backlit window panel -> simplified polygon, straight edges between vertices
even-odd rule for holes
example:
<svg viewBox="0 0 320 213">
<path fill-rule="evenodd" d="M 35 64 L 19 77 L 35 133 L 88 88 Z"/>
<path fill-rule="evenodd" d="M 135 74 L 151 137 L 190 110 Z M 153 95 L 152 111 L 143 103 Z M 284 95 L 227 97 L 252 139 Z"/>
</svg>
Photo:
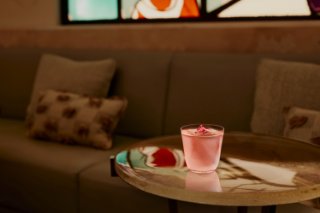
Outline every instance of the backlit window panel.
<svg viewBox="0 0 320 213">
<path fill-rule="evenodd" d="M 310 16 L 311 12 L 309 8 L 307 0 L 242 0 L 237 2 L 228 8 L 222 11 L 218 16 L 219 18 L 236 17 L 266 17 L 287 16 Z"/>
<path fill-rule="evenodd" d="M 179 21 L 186 22 L 190 21 L 194 22 L 201 21 L 211 22 L 218 21 L 267 20 L 320 20 L 320 0 L 60 0 L 61 8 L 61 24 L 78 24 L 101 23 L 137 23 L 160 22 L 175 22 Z"/>
<path fill-rule="evenodd" d="M 207 8 L 206 11 L 210 13 L 211 12 L 219 8 L 227 3 L 228 3 L 232 0 L 207 0 L 206 2 L 207 6 L 206 4 Z"/>
<path fill-rule="evenodd" d="M 118 5 L 117 0 L 69 0 L 68 3 L 68 19 L 71 21 L 85 21 L 106 20 L 113 20 L 118 18 Z"/>
<path fill-rule="evenodd" d="M 124 19 L 136 19 L 134 20 L 143 19 L 168 19 L 191 18 L 195 18 L 200 17 L 200 0 L 122 0 L 122 8 L 121 12 Z"/>
</svg>

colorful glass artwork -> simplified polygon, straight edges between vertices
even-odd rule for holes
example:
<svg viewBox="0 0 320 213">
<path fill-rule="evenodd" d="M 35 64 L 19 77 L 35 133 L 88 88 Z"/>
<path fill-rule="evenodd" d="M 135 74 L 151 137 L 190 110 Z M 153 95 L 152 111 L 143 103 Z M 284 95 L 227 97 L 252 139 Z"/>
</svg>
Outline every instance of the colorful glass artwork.
<svg viewBox="0 0 320 213">
<path fill-rule="evenodd" d="M 212 12 L 221 7 L 232 1 L 233 0 L 207 0 L 206 5 L 206 10 L 208 13 Z"/>
<path fill-rule="evenodd" d="M 109 20 L 113 20 L 118 18 L 118 5 L 117 0 L 69 0 L 68 3 L 68 19 L 71 21 L 88 21 Z"/>
<path fill-rule="evenodd" d="M 221 20 L 239 20 L 243 19 L 270 18 L 286 19 L 295 18 L 311 18 L 318 19 L 320 14 L 320 0 L 66 0 L 61 0 L 62 8 L 62 23 L 105 22 L 113 22 L 117 23 L 126 22 L 143 22 L 155 20 L 181 20 L 186 21 L 191 20 L 195 21 L 200 20 L 210 21 Z"/>
<path fill-rule="evenodd" d="M 194 18 L 200 16 L 200 1 L 194 0 L 122 0 L 122 17 L 125 19 L 169 19 L 176 18 L 174 19 L 185 18 Z"/>
<path fill-rule="evenodd" d="M 311 14 L 308 4 L 306 0 L 241 0 L 232 5 L 224 10 L 220 13 L 219 13 L 218 17 L 222 18 L 231 17 L 265 17 L 288 16 L 310 16 Z"/>
</svg>

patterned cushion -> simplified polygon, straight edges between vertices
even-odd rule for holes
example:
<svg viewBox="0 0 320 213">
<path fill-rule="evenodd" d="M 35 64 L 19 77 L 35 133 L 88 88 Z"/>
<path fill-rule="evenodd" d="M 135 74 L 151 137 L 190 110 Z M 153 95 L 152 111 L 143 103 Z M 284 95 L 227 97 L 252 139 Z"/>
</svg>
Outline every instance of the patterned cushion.
<svg viewBox="0 0 320 213">
<path fill-rule="evenodd" d="M 320 111 L 318 111 L 307 109 L 296 107 L 291 107 L 286 114 L 285 123 L 285 127 L 284 129 L 283 136 L 291 138 L 308 142 L 314 144 L 320 145 Z"/>
<path fill-rule="evenodd" d="M 107 149 L 111 148 L 112 144 L 112 134 L 121 116 L 125 111 L 127 104 L 127 100 L 123 98 L 115 97 L 111 99 L 105 99 L 81 95 L 72 93 L 55 91 L 56 90 L 48 90 L 40 95 L 33 115 L 28 122 L 28 130 L 29 136 L 38 139 L 50 140 L 70 144 L 79 144 L 92 146 L 96 148 Z"/>
</svg>

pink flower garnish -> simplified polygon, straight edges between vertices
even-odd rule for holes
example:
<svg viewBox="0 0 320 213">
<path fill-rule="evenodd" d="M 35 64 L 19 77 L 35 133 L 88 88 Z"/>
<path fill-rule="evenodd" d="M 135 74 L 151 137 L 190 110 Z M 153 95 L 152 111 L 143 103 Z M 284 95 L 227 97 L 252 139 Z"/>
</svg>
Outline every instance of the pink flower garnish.
<svg viewBox="0 0 320 213">
<path fill-rule="evenodd" d="M 200 124 L 196 131 L 196 134 L 203 135 L 205 135 L 210 131 L 206 128 L 205 128 L 203 124 Z"/>
</svg>

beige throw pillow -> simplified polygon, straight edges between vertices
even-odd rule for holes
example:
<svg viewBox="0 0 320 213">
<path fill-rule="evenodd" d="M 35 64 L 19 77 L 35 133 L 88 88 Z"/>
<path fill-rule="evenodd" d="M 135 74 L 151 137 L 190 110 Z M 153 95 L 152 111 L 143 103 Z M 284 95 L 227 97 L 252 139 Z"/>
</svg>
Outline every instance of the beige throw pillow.
<svg viewBox="0 0 320 213">
<path fill-rule="evenodd" d="M 57 141 L 62 143 L 87 145 L 102 149 L 109 149 L 112 145 L 112 134 L 120 118 L 126 109 L 127 103 L 126 99 L 122 98 L 105 99 L 64 92 L 60 92 L 52 90 L 48 90 L 39 96 L 39 99 L 35 107 L 36 109 L 34 115 L 31 116 L 32 120 L 28 120 L 28 132 L 30 137 L 38 139 Z"/>
<path fill-rule="evenodd" d="M 256 133 L 270 134 L 282 136 L 284 125 L 283 112 L 283 108 L 287 106 L 300 106 L 306 108 L 320 110 L 320 65 L 305 63 L 284 61 L 268 59 L 263 59 L 260 64 L 257 71 L 256 82 L 256 87 L 254 103 L 254 109 L 251 124 L 251 130 Z"/>
<path fill-rule="evenodd" d="M 34 106 L 36 102 L 38 93 L 50 89 L 55 90 L 59 90 L 99 97 L 106 97 L 109 89 L 110 83 L 115 72 L 116 64 L 113 59 L 108 59 L 96 61 L 76 61 L 56 55 L 44 54 L 41 58 L 34 84 L 30 102 L 27 112 L 28 115 L 34 111 Z"/>
</svg>

